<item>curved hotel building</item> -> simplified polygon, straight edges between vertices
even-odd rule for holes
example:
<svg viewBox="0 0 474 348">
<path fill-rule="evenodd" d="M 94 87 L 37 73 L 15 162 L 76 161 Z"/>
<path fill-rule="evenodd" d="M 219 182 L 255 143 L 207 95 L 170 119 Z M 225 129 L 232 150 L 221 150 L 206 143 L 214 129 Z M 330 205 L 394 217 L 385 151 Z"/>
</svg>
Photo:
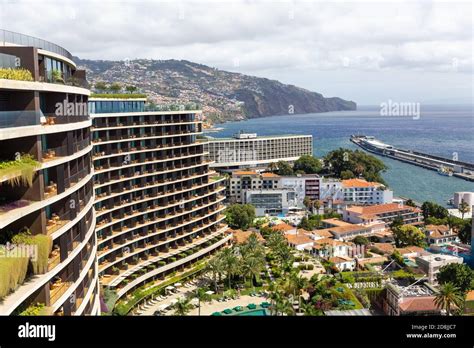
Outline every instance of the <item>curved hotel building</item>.
<svg viewBox="0 0 474 348">
<path fill-rule="evenodd" d="M 94 147 L 93 151 L 95 200 L 97 226 L 99 275 L 101 284 L 115 291 L 119 298 L 139 288 L 159 284 L 172 275 L 178 275 L 192 270 L 203 264 L 205 258 L 229 242 L 231 236 L 225 233 L 222 178 L 218 178 L 210 169 L 202 144 L 196 142 L 196 136 L 202 132 L 201 122 L 196 120 L 196 115 L 201 111 L 145 111 L 145 99 L 129 99 L 89 98 L 89 108 L 93 122 L 92 135 Z"/>
<path fill-rule="evenodd" d="M 25 315 L 49 314 L 54 315 L 100 315 L 98 275 L 97 269 L 93 179 L 90 132 L 91 122 L 87 112 L 89 90 L 85 88 L 85 72 L 77 69 L 70 53 L 63 48 L 49 42 L 21 34 L 0 30 L 0 270 L 0 315 L 20 314 Z"/>
</svg>

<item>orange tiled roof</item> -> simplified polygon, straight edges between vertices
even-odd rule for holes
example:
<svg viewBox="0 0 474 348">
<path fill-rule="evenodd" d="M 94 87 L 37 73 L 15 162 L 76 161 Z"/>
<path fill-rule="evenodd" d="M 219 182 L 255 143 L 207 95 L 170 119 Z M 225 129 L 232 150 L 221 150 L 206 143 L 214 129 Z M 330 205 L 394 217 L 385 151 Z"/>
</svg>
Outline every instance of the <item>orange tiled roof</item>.
<svg viewBox="0 0 474 348">
<path fill-rule="evenodd" d="M 366 226 L 356 225 L 352 225 L 352 224 L 348 226 L 342 226 L 334 227 L 327 229 L 331 232 L 332 232 L 340 234 L 346 234 L 357 231 L 366 230 L 369 228 Z"/>
<path fill-rule="evenodd" d="M 365 180 L 355 178 L 357 179 L 352 179 L 342 180 L 342 185 L 345 187 L 356 187 L 360 188 L 369 187 L 376 187 L 383 186 L 382 184 L 375 182 L 369 182 Z"/>
<path fill-rule="evenodd" d="M 297 245 L 312 243 L 314 242 L 311 238 L 305 235 L 299 234 L 289 234 L 285 235 L 285 237 L 290 244 Z"/>
<path fill-rule="evenodd" d="M 404 312 L 427 311 L 439 311 L 439 309 L 436 305 L 434 301 L 435 297 L 432 296 L 428 297 L 416 297 L 404 298 L 402 302 L 401 302 L 399 306 L 401 311 Z"/>
<path fill-rule="evenodd" d="M 330 228 L 326 229 L 324 229 L 312 231 L 312 233 L 316 234 L 322 237 L 329 238 L 333 238 L 333 234 L 330 232 Z"/>
<path fill-rule="evenodd" d="M 257 233 L 250 231 L 235 230 L 229 229 L 228 231 L 232 233 L 233 235 L 233 239 L 236 244 L 241 244 L 245 243 L 252 233 L 255 233 L 257 237 L 258 241 L 263 242 L 265 241 L 263 237 L 258 233 Z"/>
<path fill-rule="evenodd" d="M 325 219 L 321 220 L 321 222 L 334 225 L 337 226 L 344 226 L 353 225 L 350 223 L 346 222 L 339 219 L 333 218 L 328 218 L 330 219 Z"/>
<path fill-rule="evenodd" d="M 417 208 L 405 205 L 400 205 L 397 203 L 389 203 L 385 204 L 366 206 L 352 206 L 347 208 L 347 210 L 369 216 L 373 215 L 399 211 L 406 210 L 410 210 L 414 212 L 418 212 L 421 211 Z"/>
<path fill-rule="evenodd" d="M 335 263 L 335 264 L 351 261 L 354 259 L 344 257 L 336 256 L 329 258 L 329 261 Z"/>
<path fill-rule="evenodd" d="M 343 245 L 351 245 L 348 243 L 336 240 L 329 238 L 321 238 L 323 239 L 316 240 L 314 241 L 316 246 L 316 244 L 321 245 L 342 246 Z"/>
<path fill-rule="evenodd" d="M 248 171 L 241 170 L 237 171 L 234 171 L 233 174 L 240 175 L 257 175 L 257 172 L 255 171 Z"/>
<path fill-rule="evenodd" d="M 284 223 L 281 223 L 277 225 L 270 227 L 274 230 L 275 230 L 283 232 L 293 230 L 297 229 L 296 228 L 288 224 Z"/>
<path fill-rule="evenodd" d="M 466 296 L 466 301 L 474 301 L 474 290 L 472 290 L 468 292 Z"/>
<path fill-rule="evenodd" d="M 394 249 L 401 253 L 401 255 L 413 253 L 423 254 L 427 254 L 427 253 L 423 248 L 415 246 L 406 246 L 408 247 L 398 248 Z"/>
<path fill-rule="evenodd" d="M 266 172 L 268 173 L 263 173 L 260 175 L 264 178 L 276 178 L 280 177 L 279 175 L 272 173 Z"/>
<path fill-rule="evenodd" d="M 391 254 L 395 249 L 394 245 L 393 245 L 390 243 L 373 243 L 373 247 L 387 254 Z"/>
<path fill-rule="evenodd" d="M 448 227 L 450 226 L 442 225 L 427 225 L 425 230 L 430 232 L 429 237 L 432 238 L 442 238 L 448 236 L 456 235 L 457 233 L 453 231 Z"/>
</svg>

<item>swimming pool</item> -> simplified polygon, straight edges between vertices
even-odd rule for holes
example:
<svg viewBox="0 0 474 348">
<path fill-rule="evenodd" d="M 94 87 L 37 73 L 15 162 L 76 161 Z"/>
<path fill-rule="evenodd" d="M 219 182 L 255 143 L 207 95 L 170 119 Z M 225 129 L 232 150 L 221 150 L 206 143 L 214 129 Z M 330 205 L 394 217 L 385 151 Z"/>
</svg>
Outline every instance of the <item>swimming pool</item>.
<svg viewBox="0 0 474 348">
<path fill-rule="evenodd" d="M 257 309 L 253 310 L 250 310 L 236 314 L 238 316 L 268 316 L 268 314 L 266 310 L 264 309 Z"/>
</svg>

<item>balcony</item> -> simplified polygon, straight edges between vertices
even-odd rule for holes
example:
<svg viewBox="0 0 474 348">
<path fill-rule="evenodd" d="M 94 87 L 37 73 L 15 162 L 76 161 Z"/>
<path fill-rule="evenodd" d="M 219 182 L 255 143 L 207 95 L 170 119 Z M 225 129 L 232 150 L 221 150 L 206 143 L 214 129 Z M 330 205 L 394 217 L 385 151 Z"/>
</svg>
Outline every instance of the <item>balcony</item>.
<svg viewBox="0 0 474 348">
<path fill-rule="evenodd" d="M 64 280 L 58 277 L 58 278 L 50 283 L 50 304 L 53 305 L 68 289 L 74 282 L 74 276 L 75 275 L 71 274 Z"/>
</svg>

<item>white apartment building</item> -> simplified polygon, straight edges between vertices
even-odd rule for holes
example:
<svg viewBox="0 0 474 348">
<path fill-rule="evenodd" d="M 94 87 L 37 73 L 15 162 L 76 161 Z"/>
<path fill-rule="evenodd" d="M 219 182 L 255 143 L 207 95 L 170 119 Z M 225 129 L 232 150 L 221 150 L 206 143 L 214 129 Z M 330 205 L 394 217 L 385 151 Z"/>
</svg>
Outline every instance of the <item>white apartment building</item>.
<svg viewBox="0 0 474 348">
<path fill-rule="evenodd" d="M 463 264 L 463 258 L 457 256 L 441 254 L 431 254 L 429 255 L 418 256 L 415 260 L 419 267 L 428 275 L 428 279 L 429 283 L 433 284 L 437 284 L 437 279 L 436 277 L 439 272 L 440 268 L 444 266 L 453 263 Z"/>
<path fill-rule="evenodd" d="M 343 201 L 347 204 L 366 205 L 370 205 L 392 203 L 393 199 L 393 191 L 388 189 L 382 184 L 374 182 L 369 182 L 363 179 L 349 179 L 345 180 L 329 179 L 322 179 L 320 186 L 320 199 L 324 200 Z"/>
<path fill-rule="evenodd" d="M 209 138 L 202 142 L 204 146 L 204 151 L 208 152 L 207 159 L 214 162 L 211 166 L 221 169 L 240 169 L 247 168 L 266 167 L 271 163 L 275 163 L 281 161 L 293 162 L 303 155 L 313 155 L 313 140 L 311 135 L 293 135 L 271 136 L 259 136 L 255 133 L 239 133 L 230 138 Z"/>
<path fill-rule="evenodd" d="M 379 204 L 392 203 L 393 197 L 393 191 L 388 189 L 382 184 L 375 182 L 371 182 L 361 179 L 350 179 L 342 181 L 343 200 L 347 203 L 371 205 Z"/>
</svg>

